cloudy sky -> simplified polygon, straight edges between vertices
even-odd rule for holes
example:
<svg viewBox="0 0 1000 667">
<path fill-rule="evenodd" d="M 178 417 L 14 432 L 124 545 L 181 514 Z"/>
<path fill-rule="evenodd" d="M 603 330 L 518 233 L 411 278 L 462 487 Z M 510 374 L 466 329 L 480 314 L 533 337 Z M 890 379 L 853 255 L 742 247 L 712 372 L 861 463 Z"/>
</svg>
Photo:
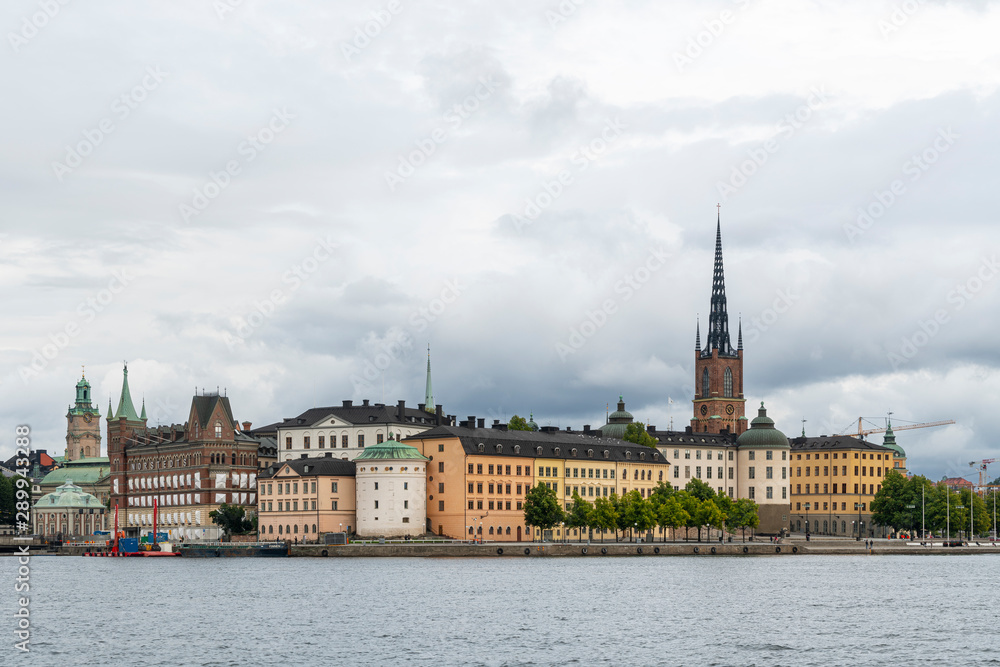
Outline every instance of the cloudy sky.
<svg viewBox="0 0 1000 667">
<path fill-rule="evenodd" d="M 381 0 L 335 3 L 244 0 L 132 3 L 7 0 L 3 4 L 0 265 L 8 303 L 0 337 L 0 457 L 12 455 L 15 424 L 31 424 L 35 447 L 63 453 L 66 411 L 83 364 L 103 410 L 118 398 L 125 359 L 135 402 L 145 399 L 151 423 L 183 421 L 195 387 L 226 389 L 238 418 L 262 424 L 345 399 L 422 402 L 427 343 L 432 349 L 435 398 L 451 414 L 501 418 L 532 412 L 541 425 L 599 425 L 620 392 L 637 420 L 683 428 L 692 412 L 695 319 L 708 313 L 717 207 L 720 203 L 731 328 L 743 313 L 747 407 L 762 401 L 787 435 L 848 431 L 860 416 L 879 426 L 890 409 L 897 424 L 954 418 L 957 425 L 899 432 L 913 470 L 932 476 L 970 474 L 969 461 L 999 455 L 995 416 L 999 400 L 997 176 L 1000 171 L 1000 2 L 757 1 L 711 2 L 445 2 Z"/>
</svg>

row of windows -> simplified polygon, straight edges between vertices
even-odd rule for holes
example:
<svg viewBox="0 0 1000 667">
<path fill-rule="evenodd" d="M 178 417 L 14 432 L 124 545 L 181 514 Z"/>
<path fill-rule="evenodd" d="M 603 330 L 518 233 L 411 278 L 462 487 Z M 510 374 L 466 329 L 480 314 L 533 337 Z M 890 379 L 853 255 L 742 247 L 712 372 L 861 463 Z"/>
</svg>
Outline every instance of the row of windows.
<svg viewBox="0 0 1000 667">
<path fill-rule="evenodd" d="M 510 495 L 512 490 L 512 484 L 496 484 L 490 483 L 485 486 L 488 490 L 488 494 L 505 494 Z M 470 482 L 468 485 L 468 494 L 475 493 L 484 494 L 484 485 L 482 482 L 474 483 Z M 514 485 L 516 495 L 522 495 L 522 484 L 518 484 Z M 443 493 L 443 484 L 439 484 L 439 493 Z"/>
<path fill-rule="evenodd" d="M 858 466 L 854 466 L 854 476 L 859 476 L 860 469 L 860 476 L 882 477 L 889 472 L 889 468 Z M 841 476 L 847 476 L 847 465 L 842 466 L 832 466 L 832 476 L 838 476 L 838 471 Z M 804 468 L 806 477 L 811 475 L 820 476 L 820 466 L 811 467 L 807 466 Z M 831 467 L 827 466 L 823 466 L 823 476 L 830 476 Z M 796 467 L 796 476 L 802 476 L 803 467 Z"/>
<path fill-rule="evenodd" d="M 299 528 L 297 524 L 291 526 L 285 525 L 287 526 L 278 525 L 278 529 L 277 534 L 284 534 L 289 535 L 298 534 Z M 269 525 L 267 528 L 267 533 L 272 535 L 275 534 L 274 525 Z M 308 534 L 310 531 L 310 525 L 303 525 L 303 533 Z M 314 523 L 311 527 L 311 533 L 316 534 L 318 529 Z M 350 530 L 350 526 L 348 526 L 348 531 Z"/>
<path fill-rule="evenodd" d="M 277 483 L 277 495 L 283 494 L 287 495 L 299 493 L 299 482 L 293 482 Z M 302 493 L 316 493 L 317 489 L 317 482 L 314 480 L 302 482 Z M 273 488 L 276 483 L 270 482 L 269 483 L 260 485 L 260 490 L 262 495 L 274 495 Z M 331 490 L 334 494 L 338 492 L 338 482 L 334 481 L 331 484 Z"/>
<path fill-rule="evenodd" d="M 284 511 L 299 511 L 299 500 L 289 501 L 279 501 L 277 503 L 279 512 Z M 302 511 L 313 511 L 317 510 L 317 500 L 302 500 Z M 266 511 L 270 512 L 274 511 L 273 506 L 273 501 L 266 501 Z M 330 509 L 334 511 L 338 511 L 338 500 L 332 500 Z M 261 509 L 264 509 L 263 504 Z"/>
<path fill-rule="evenodd" d="M 488 464 L 487 469 L 489 475 L 498 474 L 512 475 L 512 465 Z M 475 474 L 484 474 L 484 464 L 478 464 L 468 463 L 468 474 L 474 474 L 473 470 L 475 465 Z M 522 476 L 522 466 L 516 465 L 514 476 Z M 523 474 L 530 477 L 531 471 L 530 466 L 523 466 Z M 444 472 L 443 467 L 443 462 L 439 462 L 439 472 Z"/>
<path fill-rule="evenodd" d="M 488 510 L 511 510 L 512 506 L 512 501 L 492 501 L 488 501 Z M 484 500 L 469 500 L 467 506 L 469 510 L 477 509 L 482 511 L 484 508 Z M 521 510 L 523 506 L 521 501 L 516 501 L 516 509 Z M 439 510 L 443 512 L 443 501 L 439 501 Z"/>
<path fill-rule="evenodd" d="M 831 485 L 824 482 L 822 494 L 838 494 L 838 487 L 840 494 L 847 494 L 847 484 L 843 483 L 839 485 L 835 483 Z M 881 484 L 860 484 L 860 491 L 861 495 L 873 495 L 881 489 Z M 817 483 L 813 485 L 806 484 L 804 493 L 807 494 L 813 493 L 820 494 L 820 485 Z M 796 494 L 802 494 L 802 484 L 796 484 Z M 854 489 L 853 494 L 859 494 L 859 484 L 854 484 Z M 810 491 L 811 487 L 815 490 Z"/>
<path fill-rule="evenodd" d="M 890 454 L 870 454 L 862 452 L 864 453 L 860 453 L 860 459 L 865 460 L 870 458 L 870 460 L 891 460 Z M 838 459 L 838 455 L 839 453 L 843 459 L 848 459 L 848 452 L 833 452 L 833 459 Z M 830 459 L 830 452 L 824 452 L 823 459 Z M 853 452 L 853 459 L 859 459 L 859 452 Z M 811 454 L 807 453 L 805 455 L 806 460 L 810 460 Z M 797 460 L 802 460 L 802 454 L 797 454 Z M 818 451 L 815 455 L 815 459 L 819 460 L 820 457 Z"/>
<path fill-rule="evenodd" d="M 317 439 L 318 449 L 325 449 L 326 445 L 325 436 L 320 435 Z M 341 448 L 349 448 L 348 435 L 341 435 Z M 304 436 L 303 449 L 311 449 L 311 441 L 310 436 Z M 357 435 L 357 448 L 364 448 L 364 434 Z M 285 446 L 286 450 L 292 449 L 292 436 L 286 436 L 285 441 Z M 330 435 L 330 449 L 336 448 L 336 436 Z M 384 434 L 380 433 L 377 436 L 377 443 L 383 443 Z M 397 440 L 399 436 L 397 433 Z"/>
<path fill-rule="evenodd" d="M 723 396 L 729 398 L 733 397 L 733 376 L 730 368 L 726 366 L 723 377 Z M 712 397 L 710 392 L 711 382 L 709 368 L 705 367 L 702 374 L 702 388 L 701 397 L 706 398 Z"/>
<path fill-rule="evenodd" d="M 190 465 L 201 465 L 201 455 L 191 454 L 193 455 L 167 459 L 145 458 L 129 463 L 129 470 L 135 471 L 164 469 L 168 468 L 187 467 L 190 460 Z M 257 457 L 247 453 L 232 454 L 220 453 L 214 453 L 209 456 L 211 465 L 227 465 L 227 461 L 235 465 L 257 465 Z"/>
<path fill-rule="evenodd" d="M 773 450 L 765 450 L 765 460 L 774 460 L 774 454 Z M 756 450 L 748 450 L 748 460 L 756 460 Z M 694 456 L 695 460 L 702 460 L 702 450 L 694 450 Z M 673 459 L 678 460 L 681 458 L 679 449 L 673 449 Z M 709 450 L 705 452 L 705 460 L 712 460 L 713 451 Z M 692 450 L 684 450 L 684 454 L 683 458 L 690 460 Z M 715 451 L 717 460 L 723 460 L 723 451 Z M 781 460 L 787 460 L 788 452 L 782 449 L 781 454 Z M 728 453 L 728 460 L 734 461 L 734 453 L 731 449 Z"/>
</svg>

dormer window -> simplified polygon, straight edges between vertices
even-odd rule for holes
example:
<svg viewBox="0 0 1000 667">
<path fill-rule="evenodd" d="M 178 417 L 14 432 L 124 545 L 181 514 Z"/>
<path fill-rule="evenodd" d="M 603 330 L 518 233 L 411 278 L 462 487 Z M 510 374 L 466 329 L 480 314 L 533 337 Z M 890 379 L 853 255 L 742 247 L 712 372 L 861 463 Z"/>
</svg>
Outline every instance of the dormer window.
<svg viewBox="0 0 1000 667">
<path fill-rule="evenodd" d="M 609 450 L 604 450 L 603 453 L 604 458 L 607 459 L 609 458 Z"/>
<path fill-rule="evenodd" d="M 515 445 L 514 448 L 514 452 L 515 454 L 519 454 L 520 452 L 520 445 Z"/>
<path fill-rule="evenodd" d="M 592 449 L 588 449 L 587 452 L 588 457 L 590 457 L 592 458 L 594 454 L 594 450 Z"/>
<path fill-rule="evenodd" d="M 561 449 L 559 447 L 555 447 L 554 449 L 554 453 L 556 457 L 560 456 Z"/>
<path fill-rule="evenodd" d="M 625 453 L 626 459 L 631 459 L 632 455 L 632 452 L 630 451 L 626 451 Z"/>
<path fill-rule="evenodd" d="M 540 446 L 537 446 L 536 449 L 536 453 L 537 455 L 541 455 L 542 453 L 542 449 L 544 449 Z"/>
<path fill-rule="evenodd" d="M 645 452 L 640 452 L 640 460 L 644 460 L 645 458 Z"/>
<path fill-rule="evenodd" d="M 495 448 L 496 453 L 498 454 L 502 453 L 502 449 L 503 449 L 502 445 L 498 444 L 497 444 Z"/>
<path fill-rule="evenodd" d="M 576 448 L 572 448 L 570 451 L 572 456 L 576 457 L 577 455 L 577 450 Z"/>
<path fill-rule="evenodd" d="M 483 443 L 479 443 L 478 446 L 478 451 L 481 453 L 485 451 L 485 446 Z"/>
</svg>

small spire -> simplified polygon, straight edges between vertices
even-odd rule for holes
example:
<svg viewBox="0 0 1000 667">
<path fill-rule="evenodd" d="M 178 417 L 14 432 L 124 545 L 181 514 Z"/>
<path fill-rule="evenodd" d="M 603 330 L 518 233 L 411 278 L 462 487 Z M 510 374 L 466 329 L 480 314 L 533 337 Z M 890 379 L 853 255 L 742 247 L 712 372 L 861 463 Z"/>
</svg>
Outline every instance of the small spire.
<svg viewBox="0 0 1000 667">
<path fill-rule="evenodd" d="M 112 400 L 110 394 L 109 396 L 109 403 L 107 419 L 110 421 L 113 419 L 112 404 Z"/>
<path fill-rule="evenodd" d="M 85 367 L 83 364 L 81 367 L 81 371 L 82 379 L 85 379 Z"/>
<path fill-rule="evenodd" d="M 143 422 L 147 420 L 147 415 L 144 401 L 144 397 L 143 395 L 141 413 L 140 418 Z"/>
<path fill-rule="evenodd" d="M 696 315 L 696 352 L 701 352 L 700 331 L 700 317 Z"/>
<path fill-rule="evenodd" d="M 742 328 L 741 317 L 740 313 L 738 324 L 738 350 L 743 350 Z"/>
<path fill-rule="evenodd" d="M 425 412 L 434 413 L 436 409 L 433 397 L 431 373 L 430 346 L 428 342 L 427 351 L 426 387 L 425 392 Z"/>
<path fill-rule="evenodd" d="M 801 420 L 802 424 L 802 434 L 801 432 L 802 437 L 806 437 L 805 428 L 805 423 L 808 421 L 804 418 Z"/>
</svg>

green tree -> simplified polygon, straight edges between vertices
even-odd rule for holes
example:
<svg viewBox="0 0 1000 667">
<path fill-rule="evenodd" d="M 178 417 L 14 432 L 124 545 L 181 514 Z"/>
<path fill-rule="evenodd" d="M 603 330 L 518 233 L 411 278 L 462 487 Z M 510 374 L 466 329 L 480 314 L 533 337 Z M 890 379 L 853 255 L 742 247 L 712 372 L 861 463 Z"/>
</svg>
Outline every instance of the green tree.
<svg viewBox="0 0 1000 667">
<path fill-rule="evenodd" d="M 686 489 L 677 493 L 677 497 L 683 509 L 687 516 L 687 519 L 684 525 L 685 531 L 685 541 L 689 540 L 689 530 L 698 526 L 698 518 L 697 516 L 700 502 L 702 502 Z"/>
<path fill-rule="evenodd" d="M 0 474 L 0 524 L 14 524 L 15 514 L 15 486 L 12 479 Z"/>
<path fill-rule="evenodd" d="M 701 542 L 701 530 L 702 526 L 707 526 L 721 529 L 725 519 L 725 517 L 714 500 L 714 499 L 700 501 L 697 510 L 698 536 L 698 541 Z"/>
<path fill-rule="evenodd" d="M 670 528 L 675 529 L 686 526 L 691 517 L 684 508 L 677 494 L 673 495 L 658 505 L 656 515 L 657 523 L 663 530 L 664 542 L 666 541 L 665 536 L 665 529 Z"/>
<path fill-rule="evenodd" d="M 624 514 L 627 518 L 626 526 L 634 538 L 636 530 L 639 534 L 647 532 L 656 525 L 656 516 L 651 503 L 641 496 L 639 491 L 633 489 L 622 497 L 622 503 L 625 508 Z"/>
<path fill-rule="evenodd" d="M 710 500 L 716 497 L 716 492 L 706 483 L 699 479 L 694 478 L 689 481 L 685 487 L 685 490 L 691 495 L 699 500 Z"/>
<path fill-rule="evenodd" d="M 539 483 L 526 493 L 523 508 L 526 526 L 539 528 L 544 531 L 552 528 L 565 520 L 565 514 L 560 505 L 555 492 L 543 483 Z"/>
<path fill-rule="evenodd" d="M 603 543 L 605 532 L 616 528 L 617 524 L 617 510 L 615 504 L 608 498 L 600 497 L 595 500 L 592 521 L 593 528 L 601 530 L 602 534 L 601 538 Z M 616 498 L 613 493 L 612 498 Z"/>
<path fill-rule="evenodd" d="M 914 526 L 914 508 L 914 491 L 917 479 L 908 480 L 895 470 L 890 470 L 883 480 L 881 487 L 870 503 L 871 517 L 872 524 L 890 526 L 896 529 L 907 528 L 912 530 Z"/>
<path fill-rule="evenodd" d="M 527 421 L 521 417 L 515 414 L 508 423 L 508 430 L 517 431 L 530 431 L 532 430 Z"/>
<path fill-rule="evenodd" d="M 655 448 L 658 440 L 647 432 L 645 425 L 641 422 L 634 422 L 627 425 L 623 439 L 625 441 L 634 443 L 640 445 Z"/>
<path fill-rule="evenodd" d="M 574 492 L 572 498 L 572 505 L 566 517 L 566 527 L 580 529 L 582 538 L 584 532 L 593 525 L 595 511 L 593 505 L 580 497 L 578 493 Z"/>
<path fill-rule="evenodd" d="M 731 512 L 728 522 L 731 527 L 742 530 L 742 538 L 745 543 L 745 532 L 746 528 L 756 528 L 759 524 L 759 517 L 758 506 L 753 500 L 743 498 L 733 501 Z"/>
<path fill-rule="evenodd" d="M 722 514 L 722 526 L 719 528 L 724 531 L 728 530 L 730 523 L 729 519 L 733 511 L 733 500 L 727 495 L 723 493 L 720 493 L 713 499 Z"/>
<path fill-rule="evenodd" d="M 226 535 L 240 535 L 252 533 L 255 529 L 255 522 L 248 518 L 246 512 L 246 507 L 224 503 L 220 505 L 219 509 L 209 512 L 209 518 L 217 525 L 222 528 Z"/>
</svg>

